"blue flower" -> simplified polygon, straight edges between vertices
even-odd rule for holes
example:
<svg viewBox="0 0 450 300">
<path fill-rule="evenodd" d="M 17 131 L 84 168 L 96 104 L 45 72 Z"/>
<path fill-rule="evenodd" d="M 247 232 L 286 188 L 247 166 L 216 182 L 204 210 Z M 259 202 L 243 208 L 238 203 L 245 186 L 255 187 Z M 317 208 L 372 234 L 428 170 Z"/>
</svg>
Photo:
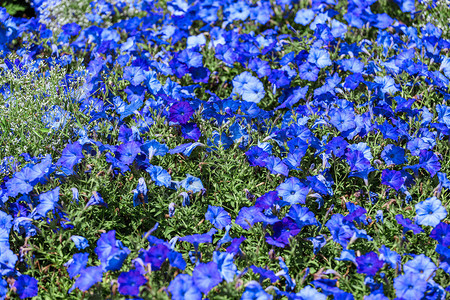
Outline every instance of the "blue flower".
<svg viewBox="0 0 450 300">
<path fill-rule="evenodd" d="M 193 271 L 193 275 L 192 276 L 195 284 L 201 292 L 207 295 L 211 289 L 221 283 L 223 279 L 221 275 L 215 262 L 211 262 L 207 263 L 201 263 L 197 265 Z"/>
<path fill-rule="evenodd" d="M 38 295 L 38 281 L 34 278 L 30 276 L 26 275 L 20 275 L 16 280 L 13 285 L 16 289 L 16 293 L 19 295 L 20 299 L 22 299 L 34 297 Z"/>
<path fill-rule="evenodd" d="M 216 251 L 213 254 L 213 260 L 217 265 L 217 266 L 222 278 L 228 282 L 232 282 L 234 280 L 234 276 L 238 274 L 237 268 L 235 264 L 234 263 L 234 255 L 235 254 Z"/>
<path fill-rule="evenodd" d="M 276 191 L 278 192 L 278 196 L 282 198 L 286 202 L 290 204 L 294 204 L 298 203 L 303 204 L 305 203 L 307 194 L 308 194 L 309 188 L 304 185 L 298 178 L 294 177 L 290 177 L 277 187 Z"/>
<path fill-rule="evenodd" d="M 243 100 L 248 102 L 259 103 L 264 96 L 265 96 L 265 92 L 263 84 L 256 77 L 252 76 L 250 72 L 246 71 L 236 76 L 233 80 L 233 92 L 241 96 Z"/>
<path fill-rule="evenodd" d="M 262 300 L 272 300 L 273 296 L 264 291 L 264 290 L 258 282 L 254 281 L 249 281 L 246 285 L 244 292 L 242 295 L 241 300 L 251 300 L 255 299 Z"/>
<path fill-rule="evenodd" d="M 394 279 L 394 287 L 396 291 L 396 294 L 399 299 L 410 300 L 414 300 L 423 298 L 425 292 L 427 288 L 427 282 L 415 273 L 408 272 L 408 273 L 399 276 Z"/>
<path fill-rule="evenodd" d="M 415 273 L 418 277 L 419 278 L 426 281 L 431 278 L 434 277 L 434 273 L 437 269 L 436 265 L 431 261 L 431 259 L 423 254 L 421 254 L 416 256 L 411 260 L 407 262 L 403 265 L 403 269 L 405 273 L 410 272 Z"/>
<path fill-rule="evenodd" d="M 78 250 L 82 250 L 89 246 L 88 240 L 85 238 L 81 236 L 76 235 L 72 235 L 71 238 L 75 245 Z"/>
<path fill-rule="evenodd" d="M 66 263 L 63 265 L 68 268 L 67 269 L 69 276 L 71 279 L 76 276 L 79 275 L 82 270 L 86 268 L 88 261 L 89 253 L 77 253 L 75 254 L 74 254 L 72 259 L 71 259 Z"/>
<path fill-rule="evenodd" d="M 423 225 L 435 227 L 437 225 L 447 216 L 447 211 L 442 205 L 440 200 L 435 197 L 431 197 L 415 205 L 417 215 L 416 218 L 416 224 Z"/>
<path fill-rule="evenodd" d="M 205 219 L 211 222 L 212 225 L 219 229 L 221 229 L 230 224 L 231 224 L 231 218 L 229 214 L 221 207 L 219 207 L 208 205 L 208 210 L 205 215 Z"/>
<path fill-rule="evenodd" d="M 101 281 L 102 281 L 102 279 L 103 273 L 101 265 L 96 267 L 89 267 L 81 270 L 80 275 L 76 280 L 74 284 L 69 290 L 68 292 L 70 293 L 76 288 L 84 292 L 88 290 L 91 286 Z"/>
<path fill-rule="evenodd" d="M 170 282 L 168 289 L 172 296 L 172 299 L 177 300 L 183 300 L 187 299 L 194 300 L 198 300 L 202 299 L 202 293 L 194 283 L 192 277 L 186 274 L 180 274 L 175 277 L 175 279 Z"/>
<path fill-rule="evenodd" d="M 379 259 L 377 254 L 373 251 L 361 256 L 360 256 L 356 258 L 357 270 L 358 273 L 362 273 L 371 276 L 375 276 L 378 271 L 383 267 L 384 263 L 383 261 Z"/>
<path fill-rule="evenodd" d="M 121 294 L 124 295 L 135 296 L 139 296 L 139 290 L 140 286 L 144 285 L 148 280 L 136 270 L 131 270 L 128 272 L 123 272 L 119 275 L 118 280 L 117 279 L 119 285 L 118 289 Z"/>
<path fill-rule="evenodd" d="M 171 177 L 169 173 L 164 169 L 160 166 L 150 165 L 146 170 L 150 175 L 152 179 L 155 183 L 157 186 L 161 186 L 170 187 L 171 181 Z"/>
<path fill-rule="evenodd" d="M 202 183 L 200 179 L 196 177 L 189 175 L 191 174 L 185 174 L 187 175 L 186 179 L 185 179 L 180 183 L 183 188 L 187 191 L 192 191 L 190 192 L 196 193 L 202 191 L 204 191 L 204 188 Z"/>
</svg>

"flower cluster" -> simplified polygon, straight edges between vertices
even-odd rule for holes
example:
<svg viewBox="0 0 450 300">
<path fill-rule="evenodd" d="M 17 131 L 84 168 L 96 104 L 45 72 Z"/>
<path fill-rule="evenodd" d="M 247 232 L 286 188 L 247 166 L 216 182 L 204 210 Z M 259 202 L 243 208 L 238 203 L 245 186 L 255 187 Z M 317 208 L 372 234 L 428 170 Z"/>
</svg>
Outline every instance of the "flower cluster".
<svg viewBox="0 0 450 300">
<path fill-rule="evenodd" d="M 315 0 L 305 3 L 293 0 L 231 1 L 105 1 L 81 2 L 76 13 L 68 1 L 34 0 L 37 17 L 29 20 L 12 17 L 0 7 L 0 116 L 23 118 L 23 127 L 0 119 L 0 142 L 5 154 L 0 161 L 0 300 L 15 294 L 22 299 L 59 290 L 60 296 L 78 298 L 87 291 L 94 297 L 133 297 L 154 298 L 157 290 L 174 299 L 230 298 L 253 299 L 328 299 L 446 299 L 450 284 L 450 229 L 447 221 L 450 120 L 449 92 L 450 76 L 450 38 L 431 22 L 421 24 L 436 1 L 395 0 L 387 8 L 385 1 L 353 1 Z M 15 144 L 27 143 L 37 136 L 45 142 L 30 151 L 10 151 Z M 52 286 L 47 273 L 60 277 L 64 288 Z"/>
</svg>

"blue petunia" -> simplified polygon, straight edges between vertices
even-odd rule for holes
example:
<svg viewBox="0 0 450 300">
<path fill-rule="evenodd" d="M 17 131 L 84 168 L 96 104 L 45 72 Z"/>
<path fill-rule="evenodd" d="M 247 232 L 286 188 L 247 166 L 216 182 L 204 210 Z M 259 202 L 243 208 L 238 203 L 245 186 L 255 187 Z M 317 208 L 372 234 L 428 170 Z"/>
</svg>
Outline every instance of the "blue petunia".
<svg viewBox="0 0 450 300">
<path fill-rule="evenodd" d="M 75 244 L 75 245 L 78 250 L 82 250 L 90 246 L 87 239 L 82 236 L 74 235 L 73 236 L 72 234 L 71 239 Z"/>
<path fill-rule="evenodd" d="M 444 206 L 442 206 L 441 201 L 436 197 L 432 197 L 416 204 L 415 207 L 417 215 L 416 218 L 416 224 L 423 225 L 435 227 L 437 225 L 447 216 L 447 212 Z"/>
<path fill-rule="evenodd" d="M 210 222 L 214 226 L 219 229 L 223 229 L 227 225 L 231 224 L 231 218 L 230 216 L 222 207 L 218 207 L 209 205 L 207 211 L 205 215 L 205 219 Z"/>
</svg>

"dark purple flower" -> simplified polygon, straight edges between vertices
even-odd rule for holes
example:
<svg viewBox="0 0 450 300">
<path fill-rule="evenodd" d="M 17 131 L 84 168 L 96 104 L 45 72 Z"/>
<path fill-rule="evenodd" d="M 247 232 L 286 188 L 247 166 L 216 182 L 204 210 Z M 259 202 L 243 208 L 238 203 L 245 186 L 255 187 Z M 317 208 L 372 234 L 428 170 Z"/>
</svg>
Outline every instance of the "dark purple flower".
<svg viewBox="0 0 450 300">
<path fill-rule="evenodd" d="M 373 251 L 361 256 L 360 256 L 356 258 L 357 268 L 357 272 L 371 276 L 375 276 L 378 271 L 383 267 L 384 263 L 384 262 L 379 259 L 377 254 Z"/>
<path fill-rule="evenodd" d="M 245 153 L 249 162 L 250 166 L 258 166 L 263 167 L 267 164 L 266 163 L 265 159 L 270 155 L 262 149 L 256 146 L 253 146 Z"/>
<path fill-rule="evenodd" d="M 382 184 L 387 185 L 393 188 L 398 192 L 405 182 L 404 177 L 403 179 L 402 174 L 400 171 L 384 169 L 382 173 L 381 180 L 382 180 Z"/>
<path fill-rule="evenodd" d="M 348 144 L 345 139 L 339 136 L 338 136 L 329 141 L 325 147 L 327 155 L 328 154 L 332 153 L 337 157 L 341 157 L 345 154 L 345 150 Z"/>
<path fill-rule="evenodd" d="M 410 219 L 402 217 L 404 216 L 400 214 L 397 214 L 395 218 L 400 225 L 403 226 L 403 232 L 405 233 L 410 230 L 412 230 L 414 234 L 417 234 L 423 231 L 421 227 L 413 223 Z"/>
<path fill-rule="evenodd" d="M 151 264 L 152 271 L 155 271 L 160 269 L 162 264 L 165 262 L 168 257 L 170 250 L 166 245 L 162 244 L 158 244 L 153 246 L 148 250 L 145 250 L 139 253 L 139 258 L 143 261 L 144 265 Z"/>
<path fill-rule="evenodd" d="M 38 281 L 34 278 L 30 276 L 26 275 L 20 275 L 14 283 L 14 287 L 16 288 L 16 293 L 19 295 L 20 299 L 26 299 L 24 298 L 34 297 L 38 295 Z"/>
<path fill-rule="evenodd" d="M 430 237 L 434 239 L 440 244 L 442 244 L 442 246 L 446 247 L 450 246 L 450 225 L 446 223 L 441 222 L 430 232 Z"/>
<path fill-rule="evenodd" d="M 119 287 L 118 288 L 119 292 L 123 295 L 135 296 L 139 296 L 139 288 L 147 282 L 147 279 L 136 270 L 132 270 L 128 272 L 123 272 L 119 275 L 118 280 Z"/>
<path fill-rule="evenodd" d="M 169 121 L 178 124 L 185 124 L 189 121 L 190 117 L 194 114 L 194 110 L 193 110 L 188 102 L 183 101 L 175 104 L 170 107 L 169 112 Z"/>
</svg>

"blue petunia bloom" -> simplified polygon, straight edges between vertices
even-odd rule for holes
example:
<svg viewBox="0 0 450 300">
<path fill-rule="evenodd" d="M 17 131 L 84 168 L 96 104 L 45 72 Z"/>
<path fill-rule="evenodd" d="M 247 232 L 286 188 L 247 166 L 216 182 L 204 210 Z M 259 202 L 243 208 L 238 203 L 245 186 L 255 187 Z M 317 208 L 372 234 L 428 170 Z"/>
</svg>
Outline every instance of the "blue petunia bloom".
<svg viewBox="0 0 450 300">
<path fill-rule="evenodd" d="M 424 295 L 427 288 L 427 282 L 415 273 L 410 272 L 399 276 L 394 279 L 394 287 L 398 298 L 406 300 L 412 300 L 421 299 Z"/>
<path fill-rule="evenodd" d="M 38 295 L 38 280 L 30 276 L 26 275 L 20 275 L 16 280 L 13 286 L 16 290 L 16 292 L 19 296 L 21 300 L 22 299 L 34 297 Z"/>
<path fill-rule="evenodd" d="M 246 285 L 244 292 L 242 295 L 241 300 L 251 300 L 255 299 L 262 300 L 272 300 L 273 296 L 264 291 L 264 290 L 258 282 L 254 281 L 249 281 Z"/>
<path fill-rule="evenodd" d="M 415 224 L 408 218 L 404 218 L 403 215 L 399 214 L 395 216 L 395 218 L 400 225 L 403 226 L 403 233 L 405 233 L 411 230 L 415 234 L 417 234 L 423 231 L 421 227 L 416 224 Z"/>
<path fill-rule="evenodd" d="M 310 241 L 311 241 L 313 245 L 313 253 L 316 255 L 320 250 L 326 243 L 326 236 L 322 234 L 315 237 L 310 237 L 306 239 Z"/>
<path fill-rule="evenodd" d="M 325 67 L 333 65 L 328 51 L 324 49 L 312 48 L 309 54 L 307 59 L 309 63 L 314 64 L 319 68 L 321 69 Z"/>
<path fill-rule="evenodd" d="M 280 277 L 276 275 L 275 274 L 273 271 L 268 269 L 257 267 L 253 265 L 251 267 L 252 271 L 256 274 L 259 274 L 260 276 L 259 282 L 261 283 L 266 279 L 268 279 L 272 282 L 270 283 L 274 283 L 280 279 Z"/>
<path fill-rule="evenodd" d="M 218 285 L 223 280 L 221 275 L 215 262 L 211 262 L 207 263 L 201 263 L 196 266 L 193 271 L 193 275 L 192 276 L 195 284 L 201 292 L 207 295 L 211 289 Z"/>
<path fill-rule="evenodd" d="M 177 300 L 183 300 L 187 299 L 198 300 L 202 299 L 202 293 L 194 283 L 192 277 L 186 274 L 180 274 L 175 277 L 175 279 L 171 281 L 167 290 L 171 293 L 172 299 Z"/>
<path fill-rule="evenodd" d="M 335 258 L 335 260 L 342 261 L 348 261 L 352 262 L 356 265 L 357 265 L 356 254 L 355 256 L 355 251 L 351 249 L 350 250 L 346 249 L 343 249 L 339 258 Z M 359 271 L 358 273 L 360 273 Z"/>
<path fill-rule="evenodd" d="M 265 91 L 263 85 L 259 79 L 255 77 L 249 72 L 246 71 L 236 76 L 233 80 L 233 93 L 240 95 L 244 101 L 256 103 L 259 103 L 265 95 Z"/>
<path fill-rule="evenodd" d="M 416 218 L 416 224 L 423 225 L 435 227 L 437 225 L 447 216 L 447 212 L 444 206 L 442 206 L 441 201 L 434 196 L 416 204 L 415 207 L 417 215 Z"/>
<path fill-rule="evenodd" d="M 377 254 L 373 251 L 361 256 L 360 256 L 356 258 L 357 270 L 357 272 L 371 276 L 375 276 L 378 271 L 383 267 L 384 263 L 383 261 L 379 259 Z"/>
<path fill-rule="evenodd" d="M 167 153 L 169 149 L 168 148 L 165 144 L 162 144 L 155 140 L 151 140 L 141 145 L 141 149 L 147 157 L 150 162 L 151 160 L 154 155 L 159 156 L 163 156 Z"/>
<path fill-rule="evenodd" d="M 400 171 L 385 169 L 382 173 L 381 179 L 381 183 L 385 185 L 387 185 L 393 188 L 398 192 L 405 182 L 405 180 L 402 176 L 402 174 Z"/>
<path fill-rule="evenodd" d="M 77 253 L 73 255 L 73 256 L 69 261 L 64 264 L 64 266 L 68 268 L 67 269 L 69 276 L 71 279 L 76 276 L 79 275 L 82 270 L 86 268 L 88 261 L 89 253 Z"/>
<path fill-rule="evenodd" d="M 98 191 L 93 191 L 92 194 L 93 194 L 90 199 L 86 204 L 85 209 L 90 206 L 95 205 L 101 206 L 108 207 L 107 203 L 105 202 L 103 198 Z"/>
<path fill-rule="evenodd" d="M 175 104 L 170 107 L 169 112 L 169 121 L 175 124 L 186 124 L 194 113 L 194 111 L 188 102 L 183 101 Z"/>
<path fill-rule="evenodd" d="M 150 175 L 152 179 L 155 183 L 157 186 L 161 186 L 170 187 L 171 183 L 171 177 L 169 173 L 166 170 L 159 166 L 150 165 L 146 170 Z"/>
<path fill-rule="evenodd" d="M 290 204 L 294 204 L 298 203 L 303 204 L 305 203 L 307 194 L 308 194 L 309 188 L 304 185 L 298 178 L 294 177 L 290 177 L 277 187 L 276 191 L 278 192 L 278 196 L 282 198 L 286 202 Z"/>
<path fill-rule="evenodd" d="M 73 236 L 72 234 L 71 239 L 75 244 L 75 245 L 78 250 L 82 250 L 90 246 L 87 239 L 82 236 L 74 235 Z"/>
<path fill-rule="evenodd" d="M 103 273 L 102 267 L 100 266 L 96 266 L 98 267 L 89 267 L 81 270 L 80 275 L 76 280 L 73 286 L 69 289 L 68 293 L 70 293 L 76 288 L 84 292 L 88 290 L 89 290 L 90 287 L 99 282 L 102 281 Z"/>
<path fill-rule="evenodd" d="M 411 260 L 407 262 L 403 265 L 403 269 L 405 273 L 409 272 L 416 273 L 418 277 L 425 281 L 429 279 L 434 277 L 434 274 L 437 269 L 436 265 L 431 261 L 431 259 L 423 254 L 421 254 L 416 256 Z"/>
<path fill-rule="evenodd" d="M 123 246 L 122 242 L 120 240 L 116 240 L 115 235 L 115 229 L 110 231 L 102 234 L 100 238 L 97 242 L 97 247 L 95 248 L 95 252 L 100 260 L 102 269 L 105 271 L 116 271 L 120 269 L 124 261 L 127 257 L 130 252 L 128 248 Z"/>
<path fill-rule="evenodd" d="M 119 285 L 118 289 L 121 294 L 124 295 L 135 296 L 139 296 L 139 290 L 140 286 L 144 285 L 148 280 L 136 270 L 131 270 L 128 272 L 122 272 L 119 276 L 117 280 Z"/>
<path fill-rule="evenodd" d="M 136 188 L 133 192 L 133 206 L 136 206 L 140 204 L 147 203 L 148 203 L 148 194 L 147 196 L 148 191 L 147 184 L 146 186 L 145 180 L 142 176 L 141 178 L 139 178 L 137 187 Z"/>
<path fill-rule="evenodd" d="M 181 253 L 171 250 L 169 253 L 168 257 L 170 265 L 173 267 L 175 267 L 181 270 L 185 270 L 186 266 L 187 266 L 186 262 L 183 258 Z"/>
<path fill-rule="evenodd" d="M 304 288 L 297 293 L 295 294 L 295 298 L 293 299 L 312 300 L 326 300 L 327 298 L 328 297 L 324 294 L 319 292 L 314 288 L 310 286 L 305 286 Z M 340 299 L 338 295 L 335 295 L 335 299 Z"/>
<path fill-rule="evenodd" d="M 210 222 L 214 226 L 219 229 L 223 229 L 227 225 L 231 224 L 231 218 L 230 216 L 222 207 L 218 207 L 209 205 L 207 211 L 205 215 L 205 219 Z"/>
<path fill-rule="evenodd" d="M 82 145 L 78 142 L 76 142 L 72 144 L 68 144 L 64 149 L 61 156 L 58 160 L 56 164 L 58 166 L 62 166 L 70 170 L 72 170 L 75 165 L 79 163 L 84 156 L 82 152 Z"/>
<path fill-rule="evenodd" d="M 402 164 L 406 162 L 405 156 L 405 152 L 403 148 L 396 146 L 392 144 L 388 144 L 390 145 L 385 146 L 384 150 L 382 151 L 381 156 L 387 165 L 392 165 L 390 164 L 398 165 Z"/>
<path fill-rule="evenodd" d="M 49 211 L 54 209 L 58 204 L 60 187 L 58 186 L 53 190 L 43 193 L 39 195 L 39 203 L 36 207 L 32 212 L 30 216 L 31 217 L 35 219 L 45 218 L 47 214 Z"/>
<path fill-rule="evenodd" d="M 308 25 L 313 19 L 314 19 L 315 15 L 314 11 L 311 9 L 302 9 L 298 11 L 297 12 L 294 21 L 295 23 L 300 24 L 304 26 Z"/>
<path fill-rule="evenodd" d="M 187 191 L 190 191 L 194 193 L 200 192 L 205 190 L 202 183 L 200 179 L 189 174 L 185 174 L 187 175 L 186 179 L 185 179 L 180 183 L 183 188 Z"/>
<path fill-rule="evenodd" d="M 315 217 L 313 212 L 310 211 L 307 207 L 303 207 L 297 204 L 293 205 L 292 205 L 289 211 L 286 215 L 288 217 L 292 219 L 296 224 L 299 229 L 303 228 L 305 226 L 310 225 L 314 225 L 318 226 L 319 224 Z"/>
<path fill-rule="evenodd" d="M 450 224 L 449 224 L 441 222 L 436 226 L 434 227 L 430 234 L 430 237 L 437 241 L 440 244 L 445 247 L 446 247 L 450 246 Z"/>
</svg>

